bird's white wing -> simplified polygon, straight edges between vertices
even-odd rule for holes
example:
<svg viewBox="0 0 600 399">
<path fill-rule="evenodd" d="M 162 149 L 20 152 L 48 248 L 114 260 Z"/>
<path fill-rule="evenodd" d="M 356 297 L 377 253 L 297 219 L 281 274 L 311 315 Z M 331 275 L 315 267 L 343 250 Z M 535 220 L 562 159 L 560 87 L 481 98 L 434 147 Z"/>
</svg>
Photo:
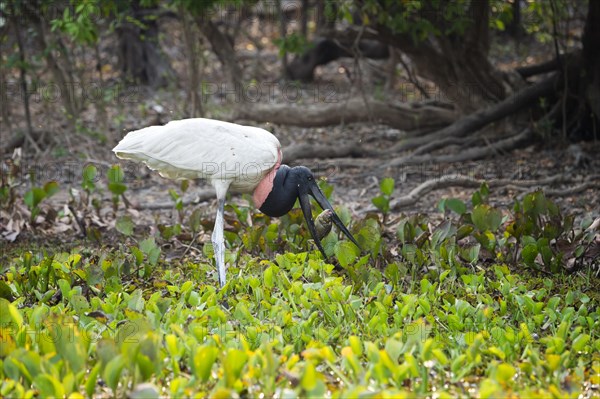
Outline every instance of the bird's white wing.
<svg viewBox="0 0 600 399">
<path fill-rule="evenodd" d="M 172 121 L 163 126 L 153 126 L 128 133 L 113 150 L 119 158 L 145 162 L 148 167 L 159 172 L 162 176 L 177 179 L 203 178 L 215 181 L 218 179 L 231 182 L 231 188 L 243 192 L 251 192 L 260 181 L 280 160 L 280 144 L 276 137 L 264 129 L 202 118 Z"/>
</svg>

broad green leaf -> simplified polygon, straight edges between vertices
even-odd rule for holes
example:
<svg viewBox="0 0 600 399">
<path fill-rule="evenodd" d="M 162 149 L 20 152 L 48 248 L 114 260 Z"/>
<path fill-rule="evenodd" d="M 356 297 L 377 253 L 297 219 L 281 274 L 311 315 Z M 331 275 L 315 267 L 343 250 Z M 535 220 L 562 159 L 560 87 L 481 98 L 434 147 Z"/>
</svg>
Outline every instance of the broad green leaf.
<svg viewBox="0 0 600 399">
<path fill-rule="evenodd" d="M 352 242 L 346 241 L 339 241 L 336 245 L 334 251 L 336 257 L 340 263 L 343 268 L 347 267 L 354 262 L 360 253 L 357 247 Z"/>
<path fill-rule="evenodd" d="M 89 346 L 89 340 L 83 337 L 78 327 L 70 320 L 59 320 L 50 324 L 50 331 L 55 338 L 53 341 L 58 354 L 68 363 L 71 371 L 78 373 L 84 370 L 87 356 L 86 342 Z"/>
<path fill-rule="evenodd" d="M 34 187 L 25 194 L 24 199 L 25 204 L 31 209 L 35 208 L 46 196 L 46 191 L 40 188 L 36 187 Z"/>
<path fill-rule="evenodd" d="M 122 234 L 127 236 L 131 236 L 133 234 L 134 224 L 130 216 L 122 216 L 117 219 L 115 228 Z"/>
<path fill-rule="evenodd" d="M 537 244 L 528 244 L 522 249 L 521 253 L 521 257 L 526 264 L 529 265 L 533 265 L 534 262 L 538 254 Z"/>
<path fill-rule="evenodd" d="M 95 181 L 97 174 L 97 168 L 92 164 L 88 164 L 84 169 L 82 175 L 82 187 L 86 190 L 90 191 L 95 189 Z"/>
<path fill-rule="evenodd" d="M 113 165 L 108 171 L 108 179 L 109 183 L 122 183 L 124 179 L 124 173 L 122 169 L 119 165 Z"/>
<path fill-rule="evenodd" d="M 60 381 L 51 375 L 43 373 L 35 376 L 34 381 L 34 385 L 37 386 L 40 391 L 41 397 L 54 397 L 61 398 L 65 396 L 65 391 Z"/>
<path fill-rule="evenodd" d="M 382 180 L 380 184 L 380 189 L 383 194 L 389 196 L 391 196 L 394 190 L 394 185 L 395 183 L 393 178 L 388 177 L 383 179 Z"/>
<path fill-rule="evenodd" d="M 504 363 L 500 363 L 502 364 L 499 364 L 496 370 L 495 377 L 496 375 L 496 380 L 503 383 L 507 383 L 512 380 L 512 379 L 516 373 L 516 369 L 512 365 Z"/>
<path fill-rule="evenodd" d="M 274 271 L 275 266 L 269 266 L 265 271 L 263 275 L 264 282 L 266 287 L 269 288 L 273 288 L 274 284 L 274 280 L 275 270 Z"/>
<path fill-rule="evenodd" d="M 225 379 L 225 385 L 228 387 L 233 387 L 234 383 L 239 379 L 241 372 L 245 365 L 248 358 L 247 354 L 243 351 L 236 349 L 229 349 L 227 353 L 223 362 L 223 366 Z"/>
<path fill-rule="evenodd" d="M 127 189 L 127 186 L 122 183 L 109 183 L 108 186 L 109 191 L 115 195 L 120 195 L 124 193 Z"/>
<path fill-rule="evenodd" d="M 312 391 L 317 385 L 317 373 L 315 368 L 313 364 L 308 360 L 304 369 L 300 382 L 302 388 L 307 391 Z"/>
<path fill-rule="evenodd" d="M 475 225 L 480 232 L 488 231 L 495 232 L 500 226 L 502 222 L 502 214 L 500 211 L 485 204 L 481 204 L 475 206 L 471 215 L 472 220 Z"/>
<path fill-rule="evenodd" d="M 60 188 L 58 183 L 54 181 L 53 181 L 46 183 L 44 186 L 44 190 L 46 194 L 46 198 L 52 196 L 58 192 L 59 192 Z"/>
<path fill-rule="evenodd" d="M 573 350 L 578 351 L 578 352 L 583 351 L 585 347 L 588 343 L 590 340 L 590 335 L 586 334 L 580 334 L 580 335 L 576 337 L 573 341 Z"/>
<path fill-rule="evenodd" d="M 0 298 L 4 299 L 8 301 L 12 301 L 14 299 L 13 297 L 13 293 L 11 289 L 4 281 L 0 280 Z"/>
<path fill-rule="evenodd" d="M 446 207 L 459 215 L 466 213 L 466 206 L 464 202 L 462 200 L 454 198 L 450 198 L 445 201 L 445 205 Z"/>
<path fill-rule="evenodd" d="M 119 354 L 111 360 L 105 365 L 104 371 L 102 375 L 105 382 L 112 391 L 116 394 L 119 381 L 121 374 L 126 362 L 123 355 Z"/>
<path fill-rule="evenodd" d="M 100 370 L 102 365 L 99 361 L 92 369 L 89 374 L 85 383 L 85 390 L 88 397 L 93 397 L 93 395 L 96 389 L 97 381 Z"/>
<path fill-rule="evenodd" d="M 384 213 L 388 213 L 389 211 L 389 199 L 383 196 L 377 196 L 379 197 L 374 197 L 372 200 L 373 205 L 377 208 L 382 212 Z"/>
</svg>

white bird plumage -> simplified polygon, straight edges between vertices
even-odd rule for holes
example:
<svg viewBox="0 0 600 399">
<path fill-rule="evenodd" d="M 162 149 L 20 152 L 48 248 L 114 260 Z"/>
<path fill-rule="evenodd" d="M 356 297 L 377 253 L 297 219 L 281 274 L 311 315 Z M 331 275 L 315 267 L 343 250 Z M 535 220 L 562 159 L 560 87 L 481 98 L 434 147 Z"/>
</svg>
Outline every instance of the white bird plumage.
<svg viewBox="0 0 600 399">
<path fill-rule="evenodd" d="M 252 192 L 260 181 L 279 161 L 280 143 L 276 137 L 264 129 L 203 118 L 194 118 L 168 122 L 166 125 L 148 127 L 128 133 L 113 150 L 119 158 L 144 162 L 150 169 L 158 171 L 161 176 L 173 179 L 188 179 L 203 178 L 213 182 L 217 180 L 229 181 L 231 190 L 244 193 Z"/>
</svg>

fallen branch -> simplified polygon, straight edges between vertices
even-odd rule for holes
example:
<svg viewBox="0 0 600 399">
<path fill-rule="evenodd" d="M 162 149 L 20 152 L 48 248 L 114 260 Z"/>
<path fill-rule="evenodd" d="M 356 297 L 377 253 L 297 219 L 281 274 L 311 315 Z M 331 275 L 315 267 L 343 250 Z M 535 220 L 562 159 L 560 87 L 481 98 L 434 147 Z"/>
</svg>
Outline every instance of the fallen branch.
<svg viewBox="0 0 600 399">
<path fill-rule="evenodd" d="M 370 100 L 368 108 L 362 98 L 354 98 L 347 101 L 331 103 L 325 103 L 319 102 L 314 104 L 302 106 L 294 103 L 270 104 L 256 104 L 251 106 L 247 103 L 237 109 L 234 119 L 244 119 L 259 122 L 268 122 L 276 124 L 301 126 L 306 127 L 315 127 L 337 125 L 344 123 L 351 123 L 378 120 L 388 125 L 401 130 L 427 129 L 434 128 L 438 129 L 451 123 L 456 119 L 456 113 L 452 110 L 420 104 L 393 103 L 374 100 Z"/>
<path fill-rule="evenodd" d="M 392 151 L 397 152 L 413 149 L 437 140 L 441 140 L 450 137 L 463 137 L 491 123 L 531 106 L 541 97 L 553 94 L 559 78 L 556 74 L 551 77 L 524 89 L 514 95 L 507 98 L 499 103 L 487 108 L 473 113 L 434 133 L 421 137 L 411 138 L 399 143 L 392 148 Z"/>
</svg>

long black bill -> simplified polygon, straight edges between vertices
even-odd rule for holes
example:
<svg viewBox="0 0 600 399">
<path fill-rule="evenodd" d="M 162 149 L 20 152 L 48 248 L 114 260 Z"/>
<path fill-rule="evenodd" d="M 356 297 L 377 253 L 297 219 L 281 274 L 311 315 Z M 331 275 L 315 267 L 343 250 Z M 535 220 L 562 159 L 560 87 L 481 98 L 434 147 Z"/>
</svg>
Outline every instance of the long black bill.
<svg viewBox="0 0 600 399">
<path fill-rule="evenodd" d="M 335 224 L 356 246 L 360 248 L 359 244 L 348 230 L 335 212 L 332 206 L 329 202 L 316 183 L 315 183 L 310 186 L 309 191 L 310 195 L 312 195 L 323 210 L 332 210 L 332 219 Z M 327 257 L 317 234 L 312 215 L 308 193 L 299 195 L 299 199 L 302 211 L 310 232 L 317 246 L 325 259 Z"/>
</svg>

